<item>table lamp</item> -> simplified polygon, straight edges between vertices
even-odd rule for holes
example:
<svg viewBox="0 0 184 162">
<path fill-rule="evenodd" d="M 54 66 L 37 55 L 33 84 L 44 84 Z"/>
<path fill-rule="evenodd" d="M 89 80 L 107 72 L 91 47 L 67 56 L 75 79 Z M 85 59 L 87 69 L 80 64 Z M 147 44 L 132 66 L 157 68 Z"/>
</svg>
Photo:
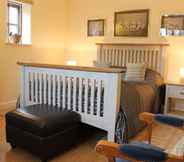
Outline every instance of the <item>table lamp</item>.
<svg viewBox="0 0 184 162">
<path fill-rule="evenodd" d="M 73 59 L 69 59 L 67 62 L 67 65 L 74 66 L 78 65 L 77 64 L 77 61 Z"/>
<path fill-rule="evenodd" d="M 183 83 L 184 83 L 184 67 L 180 68 L 180 82 Z"/>
</svg>

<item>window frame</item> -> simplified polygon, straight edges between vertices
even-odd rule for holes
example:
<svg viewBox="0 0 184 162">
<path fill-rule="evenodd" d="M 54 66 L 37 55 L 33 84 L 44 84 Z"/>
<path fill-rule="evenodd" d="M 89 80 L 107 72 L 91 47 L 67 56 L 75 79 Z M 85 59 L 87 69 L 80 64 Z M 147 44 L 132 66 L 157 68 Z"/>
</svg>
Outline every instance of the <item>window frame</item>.
<svg viewBox="0 0 184 162">
<path fill-rule="evenodd" d="M 22 35 L 22 4 L 20 3 L 15 2 L 11 1 L 8 1 L 7 5 L 8 9 L 8 17 L 7 22 L 8 20 L 7 25 L 8 39 L 10 35 L 9 36 L 10 32 L 10 26 L 12 25 L 13 26 L 17 26 L 18 28 L 18 33 L 21 37 Z M 10 23 L 9 18 L 9 13 L 10 7 L 13 7 L 18 9 L 18 24 L 16 24 Z"/>
</svg>

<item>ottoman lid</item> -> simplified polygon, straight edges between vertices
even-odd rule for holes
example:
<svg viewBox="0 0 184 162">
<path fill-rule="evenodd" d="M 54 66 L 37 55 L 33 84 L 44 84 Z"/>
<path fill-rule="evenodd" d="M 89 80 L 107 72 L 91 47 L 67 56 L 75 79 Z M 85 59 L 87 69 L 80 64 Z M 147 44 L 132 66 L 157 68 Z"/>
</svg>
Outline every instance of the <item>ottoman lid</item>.
<svg viewBox="0 0 184 162">
<path fill-rule="evenodd" d="M 63 110 L 59 108 L 46 105 L 32 105 L 9 112 L 6 115 L 6 124 L 9 126 L 13 126 L 15 127 L 42 137 L 44 137 L 63 131 L 72 127 L 80 122 L 80 115 L 72 111 L 68 110 Z"/>
</svg>

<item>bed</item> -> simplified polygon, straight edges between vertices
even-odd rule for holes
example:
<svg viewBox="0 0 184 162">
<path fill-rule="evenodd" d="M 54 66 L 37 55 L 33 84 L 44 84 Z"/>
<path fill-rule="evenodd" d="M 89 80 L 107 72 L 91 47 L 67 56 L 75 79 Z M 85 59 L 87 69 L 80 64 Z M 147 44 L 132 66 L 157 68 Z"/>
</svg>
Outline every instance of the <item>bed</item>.
<svg viewBox="0 0 184 162">
<path fill-rule="evenodd" d="M 21 66 L 21 106 L 24 106 L 38 104 L 46 104 L 54 106 L 60 109 L 68 109 L 80 113 L 82 122 L 101 129 L 107 131 L 107 136 L 109 141 L 114 141 L 115 137 L 115 129 L 117 117 L 121 103 L 121 93 L 123 89 L 122 82 L 122 75 L 125 69 L 119 68 L 113 68 L 83 67 L 75 66 L 53 65 L 34 63 L 28 63 L 21 62 L 17 63 Z M 149 68 L 158 72 L 164 76 L 165 50 L 166 44 L 97 44 L 98 48 L 97 57 L 97 61 L 106 62 L 112 61 L 112 66 L 125 66 L 129 62 L 146 62 Z"/>
<path fill-rule="evenodd" d="M 120 100 L 121 104 L 120 114 L 119 112 L 116 127 L 116 142 L 121 143 L 128 142 L 128 140 L 139 133 L 141 129 L 143 129 L 145 125 L 139 120 L 138 115 L 142 112 L 147 112 L 158 113 L 162 111 L 163 102 L 164 98 L 164 85 L 163 87 L 165 73 L 166 74 L 165 68 L 167 58 L 166 53 L 166 48 L 169 44 L 129 44 L 125 43 L 121 44 L 113 43 L 97 43 L 98 48 L 97 61 L 96 61 L 100 66 L 100 64 L 124 69 L 124 74 L 126 71 L 126 67 L 127 63 L 143 63 L 147 65 L 147 68 L 145 77 L 145 81 L 141 82 L 131 81 L 125 81 L 123 76 L 121 83 L 121 95 Z"/>
</svg>

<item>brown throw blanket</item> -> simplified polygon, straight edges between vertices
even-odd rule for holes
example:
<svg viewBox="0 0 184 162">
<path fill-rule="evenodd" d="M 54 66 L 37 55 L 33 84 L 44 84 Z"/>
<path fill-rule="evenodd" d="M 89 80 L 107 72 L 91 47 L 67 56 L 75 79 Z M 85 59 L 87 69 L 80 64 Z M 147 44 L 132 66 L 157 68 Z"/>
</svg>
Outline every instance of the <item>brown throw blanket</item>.
<svg viewBox="0 0 184 162">
<path fill-rule="evenodd" d="M 118 116 L 116 128 L 116 141 L 119 143 L 123 143 L 129 141 L 127 140 L 138 134 L 145 126 L 145 124 L 140 121 L 139 118 L 139 114 L 142 112 L 149 112 L 156 113 L 160 112 L 160 109 L 163 102 L 162 100 L 164 95 L 163 90 L 162 92 L 163 81 L 162 77 L 156 72 L 151 70 L 147 70 L 146 75 L 146 77 L 144 82 L 127 81 L 122 81 L 121 98 L 121 110 Z"/>
</svg>

